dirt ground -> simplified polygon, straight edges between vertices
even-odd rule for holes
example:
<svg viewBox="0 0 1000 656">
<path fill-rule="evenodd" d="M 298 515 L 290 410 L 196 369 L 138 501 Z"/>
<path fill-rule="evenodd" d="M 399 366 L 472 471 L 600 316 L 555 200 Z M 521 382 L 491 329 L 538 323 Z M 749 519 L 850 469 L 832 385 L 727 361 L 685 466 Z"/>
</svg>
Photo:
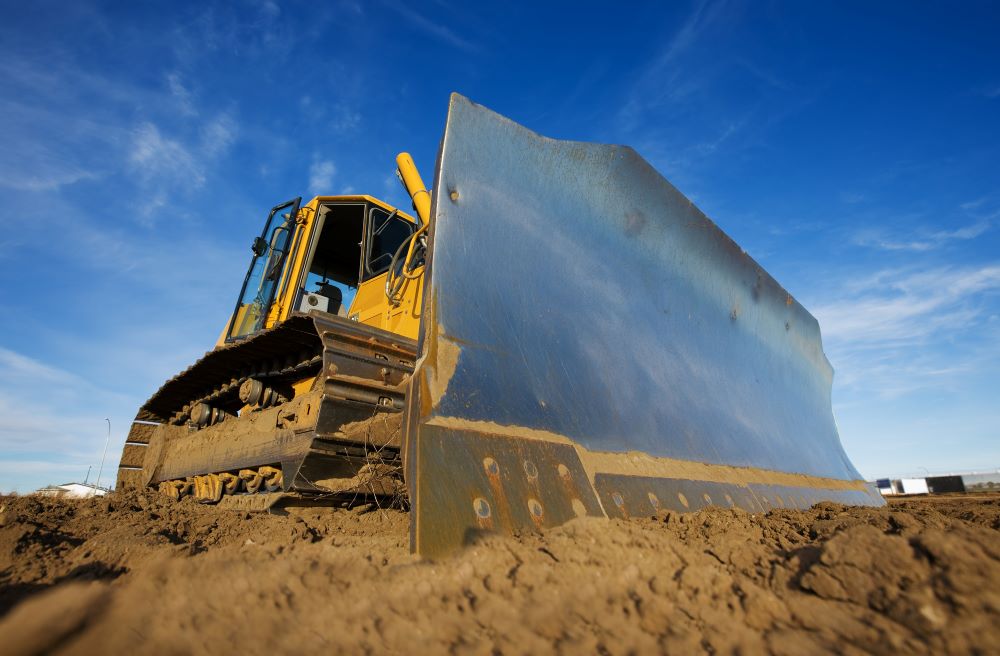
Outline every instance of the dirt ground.
<svg viewBox="0 0 1000 656">
<path fill-rule="evenodd" d="M 717 509 L 623 521 L 578 520 L 541 534 L 489 538 L 442 562 L 426 562 L 408 554 L 406 513 L 392 511 L 300 510 L 289 516 L 250 515 L 135 493 L 82 501 L 9 496 L 0 500 L 0 651 L 19 654 L 64 653 L 417 653 L 496 654 L 581 653 L 889 653 L 997 653 L 1000 636 L 1000 496 L 896 500 L 885 509 L 861 509 L 823 503 L 808 511 L 776 511 L 763 515 Z"/>
</svg>

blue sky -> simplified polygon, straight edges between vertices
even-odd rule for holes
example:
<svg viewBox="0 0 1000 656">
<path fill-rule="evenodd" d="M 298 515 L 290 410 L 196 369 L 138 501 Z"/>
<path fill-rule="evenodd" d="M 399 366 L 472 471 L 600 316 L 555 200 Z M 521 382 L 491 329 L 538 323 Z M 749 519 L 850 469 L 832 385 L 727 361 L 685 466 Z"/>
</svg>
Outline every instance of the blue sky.
<svg viewBox="0 0 1000 656">
<path fill-rule="evenodd" d="M 835 373 L 833 402 L 843 441 L 856 466 L 868 477 L 1000 467 L 1000 66 L 1000 9 L 989 3 L 570 3 L 328 2 L 15 3 L 5 0 L 0 35 L 0 389 L 0 490 L 28 491 L 41 485 L 83 479 L 90 464 L 96 473 L 110 417 L 113 435 L 103 482 L 112 479 L 130 419 L 156 387 L 212 347 L 234 302 L 249 256 L 248 246 L 270 207 L 293 196 L 354 191 L 404 203 L 393 173 L 395 152 L 408 149 L 429 178 L 451 91 L 458 91 L 550 137 L 631 144 L 818 316 Z"/>
</svg>

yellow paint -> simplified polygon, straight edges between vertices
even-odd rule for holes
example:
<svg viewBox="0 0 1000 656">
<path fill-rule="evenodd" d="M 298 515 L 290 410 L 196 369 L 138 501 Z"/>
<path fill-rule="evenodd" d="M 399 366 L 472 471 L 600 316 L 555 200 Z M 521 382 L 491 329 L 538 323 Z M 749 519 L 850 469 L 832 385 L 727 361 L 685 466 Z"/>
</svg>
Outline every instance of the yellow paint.
<svg viewBox="0 0 1000 656">
<path fill-rule="evenodd" d="M 419 331 L 422 296 L 422 282 L 423 266 L 417 269 L 420 275 L 414 280 L 406 280 L 403 284 L 398 305 L 390 304 L 385 294 L 387 272 L 361 283 L 348 313 L 350 317 L 361 323 L 383 329 L 416 340 Z"/>
<path fill-rule="evenodd" d="M 398 217 L 415 224 L 416 220 L 411 216 L 374 197 L 365 195 L 344 196 L 317 196 L 300 208 L 291 238 L 289 254 L 264 326 L 270 328 L 285 320 L 295 311 L 294 302 L 299 289 L 299 281 L 303 279 L 308 266 L 309 246 L 316 237 L 320 222 L 316 220 L 321 205 L 337 203 L 364 203 L 382 208 L 389 212 L 396 211 Z M 388 330 L 413 339 L 417 338 L 420 319 L 420 307 L 422 299 L 423 267 L 419 267 L 403 285 L 399 303 L 393 306 L 385 296 L 385 273 L 360 284 L 348 314 L 360 322 Z M 225 345 L 227 323 L 217 342 L 217 348 Z M 241 306 L 237 311 L 237 322 L 243 321 L 247 306 Z"/>
<path fill-rule="evenodd" d="M 320 207 L 327 204 L 366 204 L 364 230 L 367 236 L 370 206 L 379 207 L 415 225 L 419 222 L 413 217 L 372 196 L 364 195 L 346 195 L 342 196 L 317 196 L 300 207 L 290 239 L 287 259 L 264 325 L 266 330 L 288 319 L 295 310 L 296 297 L 309 266 L 310 245 L 319 237 L 317 233 L 322 222 L 318 220 Z M 399 292 L 391 303 L 386 294 L 387 272 L 358 284 L 356 294 L 347 313 L 351 319 L 392 332 L 411 339 L 417 339 L 420 327 L 424 268 L 420 266 L 405 274 Z M 400 176 L 410 194 L 422 224 L 417 231 L 419 236 L 426 231 L 430 217 L 430 196 L 409 155 L 404 152 L 397 157 Z M 299 396 L 311 390 L 315 379 L 309 378 L 293 384 L 294 396 Z M 236 323 L 245 321 L 248 305 L 241 305 L 236 311 Z M 226 347 L 228 321 L 216 344 L 217 348 Z M 414 255 L 415 236 L 407 250 L 404 265 L 408 265 Z"/>
<path fill-rule="evenodd" d="M 348 313 L 351 318 L 363 324 L 369 325 L 380 328 L 384 328 L 385 316 L 390 308 L 384 293 L 384 289 L 386 274 L 382 274 L 364 282 L 359 287 Z"/>
<path fill-rule="evenodd" d="M 365 195 L 347 196 L 321 196 L 312 199 L 300 210 L 289 258 L 265 327 L 271 327 L 288 318 L 294 310 L 293 303 L 298 290 L 297 282 L 302 279 L 304 270 L 308 267 L 307 257 L 310 243 L 316 237 L 315 232 L 320 222 L 316 221 L 320 205 L 332 203 L 365 203 L 379 207 L 389 212 L 397 211 L 397 216 L 411 223 L 417 223 L 413 217 L 374 197 Z M 388 313 L 390 306 L 384 294 L 385 274 L 360 284 L 355 298 L 347 314 L 352 317 L 357 313 L 359 322 L 391 330 L 388 320 L 375 319 L 376 315 Z M 398 321 L 401 330 L 395 332 L 416 339 L 419 317 L 413 317 L 411 321 Z M 413 301 L 417 294 L 415 289 L 409 307 L 414 308 Z M 419 303 L 415 310 L 419 313 Z"/>
<path fill-rule="evenodd" d="M 430 223 L 430 216 L 431 198 L 411 157 L 408 153 L 404 152 L 397 155 L 396 159 L 398 174 L 411 198 L 422 223 L 426 225 Z"/>
<path fill-rule="evenodd" d="M 297 397 L 306 393 L 310 392 L 315 384 L 317 377 L 313 376 L 299 381 L 292 384 L 293 392 L 293 398 Z"/>
</svg>

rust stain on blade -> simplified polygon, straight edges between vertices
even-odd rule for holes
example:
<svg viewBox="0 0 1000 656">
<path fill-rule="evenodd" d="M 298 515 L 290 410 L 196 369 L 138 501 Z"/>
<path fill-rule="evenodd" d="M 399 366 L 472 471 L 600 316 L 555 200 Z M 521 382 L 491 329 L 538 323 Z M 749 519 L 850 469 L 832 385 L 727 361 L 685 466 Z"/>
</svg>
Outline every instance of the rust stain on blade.
<svg viewBox="0 0 1000 656">
<path fill-rule="evenodd" d="M 427 378 L 432 407 L 436 407 L 441 399 L 447 392 L 449 384 L 455 372 L 461 352 L 461 347 L 455 342 L 448 338 L 442 325 L 437 325 L 438 337 L 436 341 L 436 356 L 432 362 L 426 363 L 428 369 Z"/>
<path fill-rule="evenodd" d="M 426 423 L 444 428 L 449 428 L 516 437 L 574 445 L 577 444 L 572 439 L 556 433 L 522 426 L 504 425 L 489 421 L 478 421 L 455 417 L 435 416 L 428 418 Z"/>
<path fill-rule="evenodd" d="M 451 380 L 454 375 L 462 349 L 458 343 L 449 338 L 443 325 L 437 321 L 438 312 L 436 299 L 431 298 L 424 320 L 425 329 L 433 335 L 432 339 L 427 339 L 424 353 L 417 358 L 414 369 L 414 380 L 418 382 L 421 388 L 420 413 L 424 416 L 430 415 L 447 392 Z"/>
<path fill-rule="evenodd" d="M 476 421 L 453 417 L 434 416 L 428 420 L 428 424 L 445 428 L 476 432 L 491 435 L 504 435 L 518 438 L 572 445 L 577 452 L 592 483 L 598 474 L 607 474 L 706 481 L 738 485 L 765 484 L 840 490 L 864 490 L 866 485 L 863 480 L 843 480 L 756 468 L 720 465 L 655 456 L 636 451 L 622 453 L 590 451 L 569 437 L 552 432 L 521 426 L 501 425 L 494 422 Z"/>
<path fill-rule="evenodd" d="M 624 453 L 594 452 L 578 446 L 577 450 L 586 470 L 592 478 L 598 474 L 608 474 L 716 482 L 743 486 L 751 484 L 764 484 L 816 488 L 832 490 L 866 490 L 866 483 L 861 480 L 843 480 L 748 467 L 741 467 L 680 460 L 650 455 L 634 451 Z"/>
</svg>

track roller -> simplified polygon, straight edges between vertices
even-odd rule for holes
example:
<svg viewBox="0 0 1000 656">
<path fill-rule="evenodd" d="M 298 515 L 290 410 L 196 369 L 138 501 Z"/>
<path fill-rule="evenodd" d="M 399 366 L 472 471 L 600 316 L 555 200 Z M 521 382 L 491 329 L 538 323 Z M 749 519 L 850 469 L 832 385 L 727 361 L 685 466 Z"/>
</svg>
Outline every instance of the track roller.
<svg viewBox="0 0 1000 656">
<path fill-rule="evenodd" d="M 191 407 L 190 414 L 190 419 L 191 423 L 199 428 L 219 423 L 223 421 L 229 416 L 225 411 L 218 408 L 214 408 L 203 402 L 198 402 Z"/>
<path fill-rule="evenodd" d="M 242 383 L 239 390 L 239 397 L 242 402 L 250 406 L 263 408 L 283 403 L 288 400 L 288 396 L 266 385 L 258 379 L 253 378 L 249 378 Z"/>
</svg>

